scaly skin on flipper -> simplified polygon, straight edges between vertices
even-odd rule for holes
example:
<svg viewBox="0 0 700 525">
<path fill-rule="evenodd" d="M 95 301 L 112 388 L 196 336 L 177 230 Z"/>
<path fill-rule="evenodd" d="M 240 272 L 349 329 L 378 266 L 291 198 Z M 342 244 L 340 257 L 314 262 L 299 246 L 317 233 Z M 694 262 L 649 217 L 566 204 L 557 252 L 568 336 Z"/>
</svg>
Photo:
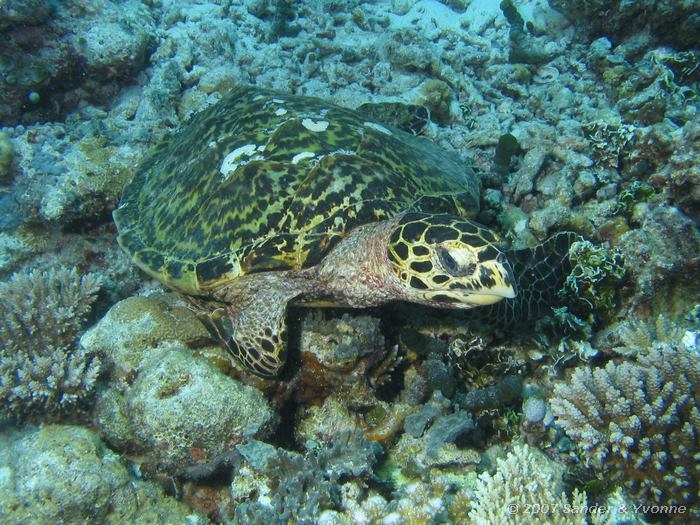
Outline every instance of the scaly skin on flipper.
<svg viewBox="0 0 700 525">
<path fill-rule="evenodd" d="M 227 350 L 250 370 L 260 376 L 269 377 L 277 375 L 286 362 L 287 354 L 286 350 L 287 334 L 286 316 L 287 304 L 303 292 L 292 277 L 288 279 L 274 273 L 266 273 L 250 277 L 246 276 L 234 281 L 220 297 L 226 301 L 213 307 L 197 301 L 193 301 L 199 308 L 199 317 L 208 329 L 224 346 Z"/>
</svg>

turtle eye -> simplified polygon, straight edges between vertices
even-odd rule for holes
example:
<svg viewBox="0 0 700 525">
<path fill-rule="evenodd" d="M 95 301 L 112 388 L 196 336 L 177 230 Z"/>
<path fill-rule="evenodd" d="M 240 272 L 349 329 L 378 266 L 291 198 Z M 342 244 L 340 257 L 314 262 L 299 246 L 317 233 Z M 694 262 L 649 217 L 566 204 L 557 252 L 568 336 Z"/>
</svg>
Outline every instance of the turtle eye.
<svg viewBox="0 0 700 525">
<path fill-rule="evenodd" d="M 449 250 L 443 247 L 438 247 L 436 251 L 441 265 L 445 271 L 454 276 L 464 277 L 473 274 L 476 268 L 476 264 L 470 263 L 463 267 L 450 253 Z"/>
</svg>

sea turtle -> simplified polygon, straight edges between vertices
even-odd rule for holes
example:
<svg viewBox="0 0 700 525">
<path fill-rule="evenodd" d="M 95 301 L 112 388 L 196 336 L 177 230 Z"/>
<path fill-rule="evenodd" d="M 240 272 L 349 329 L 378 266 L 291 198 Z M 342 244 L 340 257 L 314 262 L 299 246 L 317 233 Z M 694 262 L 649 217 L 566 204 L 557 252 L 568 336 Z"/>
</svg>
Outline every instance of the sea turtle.
<svg viewBox="0 0 700 525">
<path fill-rule="evenodd" d="M 238 87 L 197 115 L 185 126 L 159 144 L 137 170 L 114 213 L 119 243 L 140 268 L 167 286 L 193 297 L 210 332 L 250 370 L 261 376 L 276 377 L 286 361 L 286 310 L 288 304 L 367 307 L 398 300 L 452 308 L 469 308 L 515 297 L 517 284 L 512 269 L 493 232 L 467 218 L 478 210 L 479 182 L 474 172 L 458 157 L 431 142 L 317 98 L 290 95 L 252 87 Z M 540 248 L 536 261 L 541 267 L 531 274 L 528 282 L 539 295 L 565 255 L 567 239 Z M 536 252 L 525 251 L 523 261 Z"/>
</svg>

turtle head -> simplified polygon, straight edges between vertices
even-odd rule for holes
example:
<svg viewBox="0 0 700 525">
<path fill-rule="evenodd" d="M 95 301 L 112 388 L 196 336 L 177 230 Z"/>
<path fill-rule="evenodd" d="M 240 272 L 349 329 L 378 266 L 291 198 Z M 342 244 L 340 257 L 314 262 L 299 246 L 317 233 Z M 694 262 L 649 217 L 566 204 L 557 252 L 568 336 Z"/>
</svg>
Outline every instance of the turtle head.
<svg viewBox="0 0 700 525">
<path fill-rule="evenodd" d="M 498 238 L 485 227 L 461 217 L 443 214 L 406 213 L 389 236 L 388 253 L 391 267 L 405 288 L 406 300 L 444 307 L 461 308 L 492 304 L 502 299 L 515 297 L 513 272 L 505 256 L 497 247 Z"/>
</svg>

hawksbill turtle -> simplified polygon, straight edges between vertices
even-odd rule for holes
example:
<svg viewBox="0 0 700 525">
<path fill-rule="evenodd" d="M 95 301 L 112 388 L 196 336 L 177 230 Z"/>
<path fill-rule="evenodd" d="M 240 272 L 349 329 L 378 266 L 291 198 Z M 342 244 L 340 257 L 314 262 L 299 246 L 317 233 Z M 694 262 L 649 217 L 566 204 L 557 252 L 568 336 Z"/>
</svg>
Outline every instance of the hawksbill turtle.
<svg viewBox="0 0 700 525">
<path fill-rule="evenodd" d="M 368 307 L 398 300 L 450 308 L 468 308 L 510 299 L 506 307 L 493 313 L 504 318 L 523 308 L 531 313 L 542 305 L 562 273 L 571 236 L 560 235 L 532 250 L 513 253 L 513 264 L 500 248 L 497 235 L 468 218 L 479 210 L 479 178 L 460 158 L 429 141 L 374 120 L 363 114 L 316 98 L 290 95 L 253 87 L 237 87 L 154 148 L 127 185 L 114 217 L 118 230 L 118 241 L 137 266 L 167 286 L 193 298 L 203 321 L 213 335 L 254 374 L 276 377 L 286 362 L 286 311 L 289 304 L 328 306 Z"/>
</svg>

